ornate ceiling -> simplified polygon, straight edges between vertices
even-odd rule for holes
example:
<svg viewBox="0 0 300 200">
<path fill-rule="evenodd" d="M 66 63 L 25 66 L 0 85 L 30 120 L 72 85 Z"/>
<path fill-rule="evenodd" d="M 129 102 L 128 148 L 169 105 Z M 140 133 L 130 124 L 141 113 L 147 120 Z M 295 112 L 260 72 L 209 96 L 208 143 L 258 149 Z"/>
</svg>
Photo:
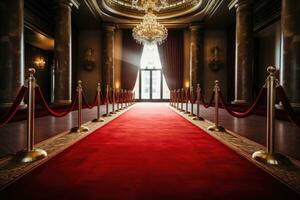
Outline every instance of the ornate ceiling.
<svg viewBox="0 0 300 200">
<path fill-rule="evenodd" d="M 186 24 L 194 22 L 198 22 L 203 20 L 208 17 L 212 16 L 223 0 L 168 0 L 168 5 L 164 7 L 156 14 L 160 22 L 168 26 L 174 25 L 175 26 L 182 24 Z M 135 24 L 140 22 L 145 12 L 132 7 L 132 0 L 86 0 L 86 2 L 89 6 L 91 10 L 99 15 L 104 22 L 110 22 L 117 23 L 121 26 L 131 26 Z"/>
</svg>

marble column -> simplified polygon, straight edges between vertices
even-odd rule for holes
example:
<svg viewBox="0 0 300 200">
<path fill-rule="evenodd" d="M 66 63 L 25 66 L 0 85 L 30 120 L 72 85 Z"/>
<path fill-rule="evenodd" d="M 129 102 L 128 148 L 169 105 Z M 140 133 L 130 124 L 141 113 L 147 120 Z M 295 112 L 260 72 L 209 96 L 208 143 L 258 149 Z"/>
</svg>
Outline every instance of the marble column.
<svg viewBox="0 0 300 200">
<path fill-rule="evenodd" d="M 280 81 L 286 91 L 290 101 L 293 107 L 300 108 L 300 17 L 300 4 L 299 0 L 282 0 L 282 12 L 281 16 L 283 45 L 281 73 Z"/>
<path fill-rule="evenodd" d="M 203 83 L 203 78 L 201 74 L 202 71 L 203 73 L 203 55 L 204 47 L 203 32 L 201 24 L 191 24 L 190 27 L 190 86 L 196 87 L 198 83 L 202 85 Z"/>
<path fill-rule="evenodd" d="M 79 4 L 73 0 L 56 0 L 55 5 L 55 42 L 54 59 L 55 69 L 54 98 L 54 102 L 58 104 L 68 104 L 71 102 L 72 68 L 72 51 L 71 47 L 72 33 L 71 12 L 72 6 L 76 6 L 78 8 Z"/>
<path fill-rule="evenodd" d="M 253 64 L 253 25 L 252 0 L 238 0 L 235 5 L 236 11 L 236 44 L 235 67 L 235 96 L 234 103 L 239 104 L 247 104 L 251 103 L 252 99 L 252 90 L 253 82 L 252 78 L 253 76 L 252 72 Z"/>
<path fill-rule="evenodd" d="M 106 24 L 105 26 L 104 24 L 103 41 L 103 69 L 102 74 L 103 86 L 104 88 L 107 84 L 108 85 L 112 88 L 114 87 L 114 72 L 115 74 L 114 65 L 114 38 L 115 26 L 111 24 Z"/>
<path fill-rule="evenodd" d="M 1 0 L 0 3 L 0 73 L 0 107 L 7 107 L 11 106 L 18 92 L 20 87 L 24 84 L 24 45 L 23 41 L 24 23 L 24 0 Z"/>
</svg>

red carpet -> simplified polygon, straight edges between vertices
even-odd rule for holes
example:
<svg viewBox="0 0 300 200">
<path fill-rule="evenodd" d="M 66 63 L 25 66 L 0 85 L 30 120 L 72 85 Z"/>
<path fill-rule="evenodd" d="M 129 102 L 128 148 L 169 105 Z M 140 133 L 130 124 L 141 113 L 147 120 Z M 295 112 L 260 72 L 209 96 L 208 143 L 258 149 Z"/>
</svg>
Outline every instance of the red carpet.
<svg viewBox="0 0 300 200">
<path fill-rule="evenodd" d="M 89 200 L 93 199 L 110 200 L 131 200 L 135 199 L 144 200 L 211 200 L 222 199 L 226 200 L 289 199 L 300 199 L 294 192 L 283 184 L 207 134 L 181 117 L 170 109 L 166 104 L 144 103 L 136 106 L 115 120 L 108 124 L 30 173 L 0 193 L 0 199 L 7 200 L 19 199 L 26 200 L 43 200 L 47 199 L 56 200 Z"/>
</svg>

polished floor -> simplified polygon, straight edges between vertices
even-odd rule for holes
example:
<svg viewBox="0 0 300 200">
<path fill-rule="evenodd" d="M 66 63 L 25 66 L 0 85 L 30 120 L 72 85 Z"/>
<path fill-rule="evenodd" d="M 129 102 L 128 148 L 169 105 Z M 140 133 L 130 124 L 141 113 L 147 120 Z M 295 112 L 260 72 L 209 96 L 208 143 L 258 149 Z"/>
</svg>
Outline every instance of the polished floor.
<svg viewBox="0 0 300 200">
<path fill-rule="evenodd" d="M 266 135 L 266 117 L 253 115 L 249 117 L 242 119 L 235 118 L 227 114 L 225 110 L 221 109 L 220 112 L 220 125 L 224 126 L 225 128 L 245 137 L 261 144 L 265 145 Z M 276 120 L 276 150 L 286 154 L 300 161 L 300 129 L 291 123 L 286 121 Z M 26 121 L 12 122 L 0 129 L 0 157 L 22 150 L 26 144 Z M 36 120 L 36 136 L 35 141 L 39 142 L 56 135 L 71 128 L 76 125 L 77 112 L 75 111 L 62 118 L 57 118 L 49 116 L 38 118 Z M 95 108 L 91 110 L 84 108 L 83 115 L 83 123 L 92 120 L 96 115 L 96 110 Z M 213 122 L 214 114 L 214 108 L 205 109 L 201 105 L 201 116 Z M 105 107 L 101 107 L 103 113 Z"/>
</svg>

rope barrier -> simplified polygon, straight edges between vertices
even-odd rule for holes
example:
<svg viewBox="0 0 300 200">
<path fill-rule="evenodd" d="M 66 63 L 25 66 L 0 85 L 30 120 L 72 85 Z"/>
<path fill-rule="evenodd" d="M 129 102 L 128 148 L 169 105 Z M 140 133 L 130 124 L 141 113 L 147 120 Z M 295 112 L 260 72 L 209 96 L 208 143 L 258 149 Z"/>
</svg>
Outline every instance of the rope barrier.
<svg viewBox="0 0 300 200">
<path fill-rule="evenodd" d="M 287 114 L 287 115 L 291 122 L 293 122 L 299 129 L 300 127 L 300 120 L 297 116 L 296 118 L 295 112 L 292 107 L 287 96 L 285 91 L 283 87 L 281 86 L 280 86 L 276 88 L 276 91 L 279 98 L 282 103 L 282 105 L 284 109 Z"/>
<path fill-rule="evenodd" d="M 204 97 L 202 93 L 201 91 L 200 93 L 200 99 L 204 107 L 204 108 L 208 108 L 212 106 L 213 101 L 214 99 L 215 93 L 213 90 L 212 95 L 209 102 L 207 103 L 205 102 Z"/>
<path fill-rule="evenodd" d="M 250 116 L 255 110 L 258 106 L 261 99 L 266 93 L 266 88 L 262 87 L 257 97 L 251 106 L 244 111 L 242 112 L 233 111 L 227 106 L 223 97 L 223 95 L 221 91 L 219 91 L 219 96 L 221 104 L 226 111 L 231 115 L 238 118 L 244 118 Z"/>
<path fill-rule="evenodd" d="M 0 122 L 0 128 L 4 127 L 14 116 L 18 110 L 19 107 L 23 99 L 27 93 L 28 92 L 28 88 L 24 86 L 22 86 L 17 95 L 17 96 L 14 101 L 12 105 L 6 113 L 1 117 Z"/>
<path fill-rule="evenodd" d="M 40 101 L 42 105 L 49 115 L 51 115 L 55 117 L 63 117 L 65 116 L 75 109 L 75 106 L 77 102 L 78 98 L 78 94 L 76 93 L 69 108 L 62 112 L 59 112 L 52 110 L 46 101 L 42 92 L 39 86 L 35 88 L 38 98 L 39 96 Z"/>
<path fill-rule="evenodd" d="M 83 90 L 82 92 L 83 104 L 89 109 L 91 109 L 97 105 L 97 90 L 93 101 L 94 102 L 90 105 L 88 102 L 86 96 Z"/>
</svg>

